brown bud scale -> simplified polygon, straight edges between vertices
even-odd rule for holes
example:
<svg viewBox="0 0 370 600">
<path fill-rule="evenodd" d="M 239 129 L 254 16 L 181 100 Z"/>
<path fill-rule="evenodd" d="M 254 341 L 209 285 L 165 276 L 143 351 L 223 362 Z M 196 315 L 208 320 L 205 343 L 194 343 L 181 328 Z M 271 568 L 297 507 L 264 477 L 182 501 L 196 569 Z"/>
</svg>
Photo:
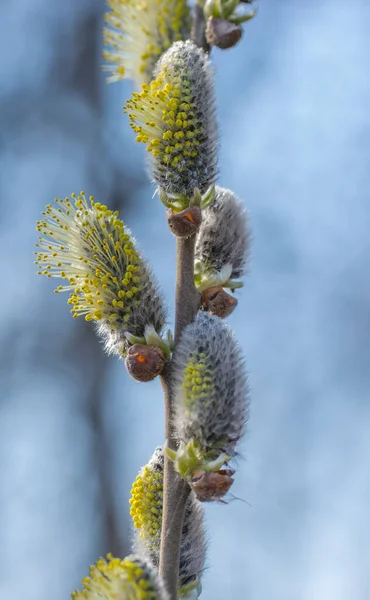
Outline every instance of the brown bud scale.
<svg viewBox="0 0 370 600">
<path fill-rule="evenodd" d="M 233 311 L 237 305 L 238 302 L 236 298 L 227 293 L 222 287 L 214 287 L 206 290 L 202 293 L 201 302 L 201 308 L 209 313 L 209 314 L 217 316 L 222 319 L 228 317 Z"/>
<path fill-rule="evenodd" d="M 198 231 L 201 224 L 202 218 L 201 210 L 199 206 L 195 205 L 187 208 L 178 213 L 174 213 L 171 209 L 166 209 L 166 215 L 169 227 L 174 235 L 180 237 L 190 237 Z"/>
<path fill-rule="evenodd" d="M 224 502 L 222 498 L 229 490 L 234 481 L 233 476 L 235 471 L 231 469 L 222 469 L 215 472 L 194 471 L 190 483 L 191 487 L 195 493 L 199 501 L 204 502 L 209 502 L 213 501 Z"/>
<path fill-rule="evenodd" d="M 206 27 L 206 38 L 208 43 L 212 46 L 216 46 L 221 49 L 227 49 L 235 46 L 240 40 L 242 36 L 242 29 L 241 27 L 221 18 L 209 17 Z"/>
<path fill-rule="evenodd" d="M 165 360 L 164 355 L 161 349 L 155 346 L 140 344 L 135 344 L 129 348 L 125 362 L 126 368 L 129 374 L 138 381 L 143 382 L 151 381 L 161 373 L 165 364 Z"/>
</svg>

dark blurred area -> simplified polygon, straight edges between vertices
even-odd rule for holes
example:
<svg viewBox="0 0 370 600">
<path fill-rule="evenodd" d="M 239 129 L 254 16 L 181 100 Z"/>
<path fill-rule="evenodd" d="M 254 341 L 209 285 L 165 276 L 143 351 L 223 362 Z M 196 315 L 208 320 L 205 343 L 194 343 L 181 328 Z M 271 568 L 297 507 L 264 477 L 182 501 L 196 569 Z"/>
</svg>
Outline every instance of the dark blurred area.
<svg viewBox="0 0 370 600">
<path fill-rule="evenodd" d="M 250 377 L 252 417 L 233 488 L 236 498 L 230 504 L 207 507 L 210 548 L 202 598 L 264 600 L 365 600 L 370 598 L 369 570 L 370 434 L 370 282 L 367 276 L 370 253 L 370 108 L 369 54 L 370 8 L 368 1 L 314 0 L 260 0 L 258 17 L 246 25 L 244 38 L 235 50 L 214 52 L 221 139 L 221 183 L 243 198 L 249 210 L 254 238 L 250 273 L 230 323 L 244 348 Z M 131 92 L 131 83 L 106 84 L 101 68 L 103 2 L 99 0 L 3 0 L 0 7 L 0 230 L 1 292 L 0 436 L 0 597 L 9 600 L 65 600 L 88 572 L 88 565 L 109 551 L 121 557 L 130 551 L 129 487 L 136 473 L 163 440 L 163 412 L 159 382 L 141 385 L 129 379 L 121 362 L 105 356 L 91 326 L 71 319 L 64 295 L 53 295 L 54 283 L 37 277 L 33 254 L 36 239 L 35 222 L 50 199 L 82 190 L 120 212 L 148 256 L 168 298 L 171 325 L 174 272 L 174 241 L 166 227 L 164 212 L 144 171 L 144 152 L 136 145 L 121 107 Z"/>
</svg>

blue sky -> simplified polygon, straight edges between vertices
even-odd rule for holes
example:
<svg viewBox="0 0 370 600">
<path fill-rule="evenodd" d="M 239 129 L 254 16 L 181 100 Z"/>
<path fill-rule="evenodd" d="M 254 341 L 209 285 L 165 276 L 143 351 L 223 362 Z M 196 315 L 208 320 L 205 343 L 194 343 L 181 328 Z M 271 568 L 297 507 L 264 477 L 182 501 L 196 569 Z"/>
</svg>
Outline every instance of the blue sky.
<svg viewBox="0 0 370 600">
<path fill-rule="evenodd" d="M 220 183 L 236 192 L 248 207 L 254 239 L 250 271 L 239 297 L 239 307 L 229 320 L 245 351 L 250 380 L 252 408 L 249 431 L 241 450 L 231 504 L 206 507 L 210 545 L 202 598 L 264 600 L 367 600 L 370 596 L 368 569 L 370 562 L 369 474 L 370 448 L 370 284 L 367 275 L 370 253 L 368 190 L 370 186 L 370 80 L 368 74 L 370 6 L 366 1 L 314 0 L 310 2 L 261 0 L 258 17 L 246 26 L 243 42 L 233 51 L 214 53 L 221 138 Z M 0 25 L 0 104 L 1 271 L 3 280 L 0 333 L 2 348 L 0 423 L 0 596 L 12 600 L 65 600 L 103 550 L 99 489 L 94 463 L 94 432 L 83 410 L 95 385 L 89 362 L 91 342 L 70 356 L 75 332 L 64 298 L 52 294 L 53 286 L 37 279 L 32 262 L 35 220 L 49 199 L 81 189 L 105 199 L 117 183 L 130 188 L 130 198 L 121 213 L 146 252 L 169 299 L 171 313 L 174 278 L 174 241 L 165 226 L 163 209 L 144 178 L 143 153 L 135 142 L 120 108 L 130 93 L 130 84 L 106 85 L 99 74 L 99 110 L 68 84 L 73 76 L 76 35 L 90 10 L 101 12 L 100 2 L 47 2 L 43 0 L 14 0 L 5 4 Z M 120 530 L 128 540 L 128 497 L 131 481 L 163 437 L 163 412 L 158 381 L 143 387 L 129 379 L 120 362 L 110 361 L 104 382 L 103 428 L 108 440 L 106 468 L 113 477 Z"/>
</svg>

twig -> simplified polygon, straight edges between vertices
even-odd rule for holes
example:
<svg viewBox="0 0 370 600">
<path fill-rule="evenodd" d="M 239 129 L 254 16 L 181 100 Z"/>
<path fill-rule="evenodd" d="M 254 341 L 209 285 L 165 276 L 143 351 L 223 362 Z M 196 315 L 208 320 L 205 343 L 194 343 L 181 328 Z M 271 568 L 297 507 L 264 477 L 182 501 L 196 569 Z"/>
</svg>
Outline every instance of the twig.
<svg viewBox="0 0 370 600">
<path fill-rule="evenodd" d="M 163 500 L 162 525 L 159 570 L 165 584 L 170 600 L 178 600 L 178 580 L 182 527 L 186 504 L 190 491 L 190 487 L 176 472 L 172 462 L 165 455 L 164 461 Z M 175 333 L 174 337 L 175 349 L 182 331 L 194 318 L 199 308 L 200 302 L 200 297 L 194 285 L 194 252 L 196 237 L 195 235 L 189 238 L 177 238 L 176 289 L 175 318 Z M 162 387 L 164 392 L 165 412 L 165 437 L 170 448 L 175 450 L 177 444 L 176 433 L 173 427 L 173 407 L 172 366 L 170 362 L 163 372 L 161 378 Z M 205 37 L 205 20 L 202 7 L 196 2 L 194 12 L 192 38 L 195 43 L 206 51 L 210 49 Z"/>
<path fill-rule="evenodd" d="M 177 600 L 178 594 L 178 580 L 182 526 L 186 504 L 190 491 L 189 485 L 177 475 L 172 462 L 165 456 L 164 466 L 163 505 L 162 528 L 159 569 L 169 595 L 170 600 Z M 194 286 L 194 251 L 196 235 L 186 239 L 177 238 L 176 294 L 175 341 L 175 347 L 182 331 L 194 318 L 199 307 L 199 295 Z M 164 393 L 165 409 L 165 435 L 168 445 L 172 449 L 176 449 L 176 433 L 173 427 L 173 407 L 172 366 L 170 362 L 162 373 L 161 380 Z"/>
</svg>

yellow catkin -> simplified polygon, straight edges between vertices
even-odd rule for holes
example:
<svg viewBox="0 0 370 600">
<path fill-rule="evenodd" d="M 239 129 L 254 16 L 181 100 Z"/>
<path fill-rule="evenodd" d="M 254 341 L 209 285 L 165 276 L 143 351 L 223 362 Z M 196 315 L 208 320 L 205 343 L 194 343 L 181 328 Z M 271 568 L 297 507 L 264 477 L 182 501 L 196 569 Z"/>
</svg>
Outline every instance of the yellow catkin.
<svg viewBox="0 0 370 600">
<path fill-rule="evenodd" d="M 90 567 L 90 575 L 82 580 L 83 591 L 76 591 L 72 593 L 72 600 L 118 600 L 165 600 L 166 596 L 162 586 L 155 571 L 147 562 L 140 558 L 135 556 L 130 556 L 122 560 L 114 557 L 108 553 L 107 560 L 100 558 L 95 565 Z"/>
<path fill-rule="evenodd" d="M 157 65 L 155 73 L 156 78 L 148 84 L 143 84 L 140 92 L 134 92 L 123 109 L 128 115 L 131 127 L 136 134 L 136 141 L 145 145 L 151 159 L 153 177 L 164 192 L 176 196 L 192 197 L 196 187 L 203 194 L 214 184 L 217 172 L 217 153 L 218 139 L 213 90 L 213 73 L 208 56 L 191 42 L 176 42 L 161 58 Z"/>
<path fill-rule="evenodd" d="M 175 167 L 185 160 L 188 167 L 195 164 L 193 159 L 198 156 L 200 142 L 198 138 L 202 133 L 202 124 L 197 120 L 195 103 L 191 101 L 191 95 L 190 82 L 179 76 L 173 79 L 172 83 L 167 83 L 164 73 L 148 85 L 143 87 L 141 92 L 133 95 L 132 99 L 127 102 L 126 107 L 132 128 L 137 134 L 136 141 L 146 144 L 147 151 L 171 167 Z M 142 107 L 146 107 L 148 121 L 142 118 Z"/>
<path fill-rule="evenodd" d="M 105 17 L 106 27 L 103 32 L 106 49 L 103 56 L 107 64 L 103 68 L 111 73 L 107 81 L 115 81 L 125 78 L 132 78 L 140 85 L 151 80 L 155 64 L 162 53 L 170 47 L 173 42 L 188 38 L 190 30 L 190 11 L 186 0 L 108 0 L 109 11 Z"/>
<path fill-rule="evenodd" d="M 78 196 L 72 193 L 71 198 L 57 199 L 46 207 L 43 220 L 37 222 L 37 229 L 40 233 L 36 263 L 39 269 L 38 273 L 49 277 L 59 277 L 67 282 L 63 285 L 59 285 L 54 292 L 70 291 L 69 303 L 73 317 L 84 316 L 87 321 L 109 320 L 110 324 L 123 324 L 129 320 L 136 301 L 139 302 L 142 265 L 131 238 L 117 212 L 113 212 L 104 205 L 94 201 L 93 196 L 88 200 L 83 192 Z"/>
<path fill-rule="evenodd" d="M 139 536 L 151 545 L 156 543 L 156 538 L 160 536 L 162 520 L 163 473 L 163 454 L 159 460 L 157 453 L 155 453 L 151 461 L 143 467 L 132 485 L 130 503 L 130 514 L 133 520 L 134 527 L 139 530 Z"/>
</svg>

